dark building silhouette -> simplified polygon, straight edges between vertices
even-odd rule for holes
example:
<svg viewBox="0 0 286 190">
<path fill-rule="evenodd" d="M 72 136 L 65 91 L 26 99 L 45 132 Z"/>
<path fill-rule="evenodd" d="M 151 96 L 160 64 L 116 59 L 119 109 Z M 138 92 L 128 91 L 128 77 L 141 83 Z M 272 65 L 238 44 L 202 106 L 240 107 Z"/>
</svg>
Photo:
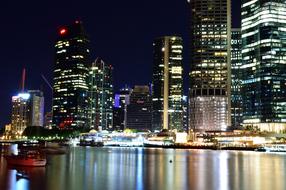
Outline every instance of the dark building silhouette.
<svg viewBox="0 0 286 190">
<path fill-rule="evenodd" d="M 118 93 L 116 93 L 114 98 L 113 117 L 113 129 L 116 130 L 123 130 L 126 128 L 127 120 L 127 106 L 129 105 L 130 99 L 130 94 L 132 90 L 132 89 L 126 86 L 126 87 L 120 89 Z"/>
<path fill-rule="evenodd" d="M 127 107 L 127 128 L 133 129 L 146 130 L 152 130 L 152 126 L 151 124 L 152 118 L 152 114 L 151 110 L 152 106 L 150 91 L 148 86 L 135 86 L 131 93 L 129 105 Z"/>
</svg>

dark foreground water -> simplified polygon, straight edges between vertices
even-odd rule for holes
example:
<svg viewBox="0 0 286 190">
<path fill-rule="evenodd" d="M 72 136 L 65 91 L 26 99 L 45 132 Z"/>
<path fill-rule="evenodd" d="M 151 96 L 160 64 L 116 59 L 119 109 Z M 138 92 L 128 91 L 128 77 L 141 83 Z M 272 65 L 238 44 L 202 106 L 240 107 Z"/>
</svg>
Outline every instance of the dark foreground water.
<svg viewBox="0 0 286 190">
<path fill-rule="evenodd" d="M 48 157 L 48 164 L 46 167 L 34 168 L 11 168 L 7 166 L 4 158 L 0 157 L 0 190 L 12 189 L 13 190 L 25 190 L 29 189 L 38 190 L 91 190 L 95 189 L 102 190 L 108 189 L 117 190 L 121 190 L 151 189 L 158 190 L 162 189 L 171 190 L 189 189 L 206 190 L 225 190 L 229 189 L 234 190 L 282 190 L 286 189 L 286 154 L 275 154 L 252 152 L 218 151 L 198 150 L 149 149 L 139 148 L 90 148 L 74 147 L 68 155 L 57 155 Z M 24 177 L 19 177 L 18 173 L 24 173 Z"/>
</svg>

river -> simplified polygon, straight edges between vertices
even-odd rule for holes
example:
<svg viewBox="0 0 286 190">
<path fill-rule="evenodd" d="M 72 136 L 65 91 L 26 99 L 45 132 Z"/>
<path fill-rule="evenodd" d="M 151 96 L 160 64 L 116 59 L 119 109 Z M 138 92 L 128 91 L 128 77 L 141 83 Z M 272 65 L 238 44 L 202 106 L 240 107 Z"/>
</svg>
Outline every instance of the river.
<svg viewBox="0 0 286 190">
<path fill-rule="evenodd" d="M 137 148 L 101 147 L 99 148 L 89 147 L 73 147 L 69 154 L 61 155 L 49 155 L 47 167 L 29 168 L 8 167 L 4 158 L 0 157 L 0 190 L 7 190 L 90 190 L 135 190 L 137 189 L 172 190 L 190 189 L 199 190 L 282 190 L 286 189 L 286 154 L 280 153 L 269 153 L 238 151 L 189 150 L 173 149 Z M 16 172 L 25 174 L 24 177 L 19 177 Z"/>
</svg>

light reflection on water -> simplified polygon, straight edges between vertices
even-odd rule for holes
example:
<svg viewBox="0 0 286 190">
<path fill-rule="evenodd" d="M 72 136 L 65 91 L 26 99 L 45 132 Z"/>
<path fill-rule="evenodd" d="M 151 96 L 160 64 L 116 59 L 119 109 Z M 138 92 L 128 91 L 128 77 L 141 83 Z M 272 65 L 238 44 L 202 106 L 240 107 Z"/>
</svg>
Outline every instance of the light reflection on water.
<svg viewBox="0 0 286 190">
<path fill-rule="evenodd" d="M 171 190 L 175 189 L 222 190 L 249 190 L 247 189 L 275 190 L 286 189 L 285 179 L 286 163 L 286 154 L 272 154 L 252 152 L 219 151 L 197 150 L 152 149 L 134 148 L 89 148 L 75 147 L 70 154 L 64 155 L 48 156 L 48 164 L 46 167 L 32 168 L 15 168 L 7 167 L 4 158 L 0 156 L 0 189 L 22 190 L 26 190 L 30 189 L 34 190 L 77 190 L 110 189 L 115 190 L 122 189 L 126 190 L 131 189 L 162 189 Z M 19 173 L 24 175 L 24 177 L 19 177 Z"/>
</svg>

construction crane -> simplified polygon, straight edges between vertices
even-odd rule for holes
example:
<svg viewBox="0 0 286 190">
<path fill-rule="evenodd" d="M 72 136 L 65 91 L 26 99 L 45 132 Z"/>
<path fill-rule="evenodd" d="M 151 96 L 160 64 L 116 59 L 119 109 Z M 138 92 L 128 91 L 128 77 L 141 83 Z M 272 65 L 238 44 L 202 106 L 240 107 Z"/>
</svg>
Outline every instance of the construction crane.
<svg viewBox="0 0 286 190">
<path fill-rule="evenodd" d="M 51 90 L 53 93 L 53 89 L 51 85 L 43 74 L 41 74 L 41 76 L 45 82 Z"/>
</svg>

